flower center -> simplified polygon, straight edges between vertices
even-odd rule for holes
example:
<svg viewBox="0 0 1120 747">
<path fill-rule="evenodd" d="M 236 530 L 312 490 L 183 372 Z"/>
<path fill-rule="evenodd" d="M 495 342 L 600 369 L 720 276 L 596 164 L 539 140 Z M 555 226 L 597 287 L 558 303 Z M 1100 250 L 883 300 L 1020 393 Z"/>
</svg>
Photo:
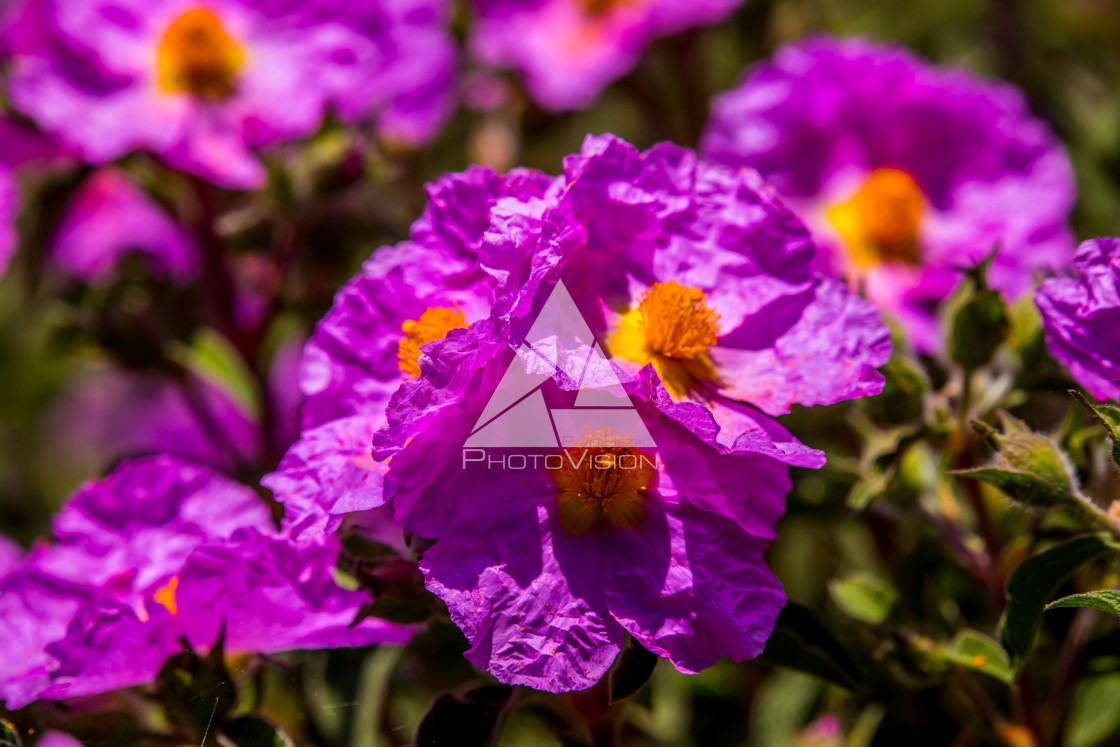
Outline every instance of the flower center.
<svg viewBox="0 0 1120 747">
<path fill-rule="evenodd" d="M 871 267 L 885 261 L 897 261 L 913 264 L 919 263 L 919 235 L 925 203 L 920 187 L 910 175 L 896 169 L 883 168 L 875 170 L 859 190 L 847 201 L 834 206 L 827 215 L 846 243 L 853 262 L 860 267 Z"/>
<path fill-rule="evenodd" d="M 656 473 L 654 461 L 633 445 L 633 438 L 604 439 L 599 431 L 581 439 L 582 443 L 618 443 L 618 446 L 575 446 L 565 450 L 561 466 L 548 468 L 557 486 L 559 515 L 562 526 L 575 535 L 597 529 L 636 527 L 641 523 L 644 509 L 643 501 Z"/>
<path fill-rule="evenodd" d="M 678 397 L 684 396 L 700 380 L 714 381 L 716 377 L 708 353 L 718 339 L 719 315 L 706 304 L 706 295 L 699 289 L 685 287 L 674 281 L 653 284 L 643 296 L 637 307 L 622 316 L 618 329 L 608 344 L 613 355 L 640 363 L 652 363 L 669 392 Z"/>
<path fill-rule="evenodd" d="M 171 577 L 165 585 L 157 589 L 154 595 L 154 601 L 162 606 L 166 609 L 173 615 L 177 615 L 178 612 L 177 607 L 176 594 L 179 584 L 179 578 L 177 575 Z"/>
<path fill-rule="evenodd" d="M 579 0 L 586 10 L 588 14 L 594 16 L 601 15 L 619 6 L 626 4 L 633 0 Z"/>
<path fill-rule="evenodd" d="M 407 320 L 401 325 L 405 336 L 400 340 L 398 348 L 398 364 L 401 372 L 417 378 L 421 373 L 419 364 L 420 346 L 444 338 L 451 330 L 467 326 L 464 314 L 457 308 L 432 307 L 425 310 L 417 320 Z"/>
<path fill-rule="evenodd" d="M 180 15 L 165 31 L 158 48 L 158 79 L 160 88 L 169 92 L 186 92 L 199 97 L 219 99 L 228 97 L 234 91 L 236 76 L 245 61 L 244 52 L 224 28 L 219 18 L 207 8 L 194 8 Z"/>
</svg>

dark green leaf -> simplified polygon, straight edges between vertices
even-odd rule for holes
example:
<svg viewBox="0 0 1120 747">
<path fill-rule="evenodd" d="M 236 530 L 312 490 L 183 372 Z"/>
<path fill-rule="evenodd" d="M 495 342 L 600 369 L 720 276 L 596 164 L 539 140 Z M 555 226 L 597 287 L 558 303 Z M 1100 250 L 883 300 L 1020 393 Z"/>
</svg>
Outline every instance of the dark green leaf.
<svg viewBox="0 0 1120 747">
<path fill-rule="evenodd" d="M 224 631 L 206 657 L 199 656 L 184 642 L 185 651 L 171 657 L 165 662 L 156 678 L 156 692 L 163 704 L 169 721 L 199 738 L 215 725 L 221 722 L 234 705 L 236 698 L 236 691 L 224 663 L 223 647 Z"/>
<path fill-rule="evenodd" d="M 831 580 L 828 587 L 830 594 L 838 606 L 851 617 L 873 624 L 881 623 L 888 617 L 897 601 L 897 593 L 877 576 L 864 572 L 854 572 L 843 578 Z"/>
<path fill-rule="evenodd" d="M 1068 596 L 1047 604 L 1046 609 L 1058 608 L 1081 607 L 1091 608 L 1120 616 L 1120 591 L 1112 590 L 1101 590 Z"/>
<path fill-rule="evenodd" d="M 621 653 L 618 660 L 610 672 L 610 682 L 611 700 L 616 701 L 632 696 L 640 690 L 649 680 L 660 658 L 636 641 L 632 641 L 630 645 Z"/>
<path fill-rule="evenodd" d="M 461 694 L 445 694 L 437 698 L 419 724 L 415 741 L 418 747 L 492 747 L 498 743 L 502 725 L 514 698 L 514 689 L 508 686 L 483 686 Z"/>
<path fill-rule="evenodd" d="M 21 739 L 14 725 L 6 720 L 0 719 L 0 747 L 21 747 Z"/>
<path fill-rule="evenodd" d="M 848 654 L 827 629 L 816 619 L 811 611 L 800 605 L 789 603 L 781 612 L 761 658 L 777 666 L 785 667 L 809 674 L 846 689 L 854 691 L 857 686 L 855 668 Z"/>
<path fill-rule="evenodd" d="M 1120 464 L 1120 408 L 1112 405 L 1096 405 L 1092 403 L 1082 394 L 1076 390 L 1070 390 L 1070 394 L 1082 403 L 1108 431 L 1112 442 L 1112 457 L 1115 463 Z"/>
<path fill-rule="evenodd" d="M 223 726 L 218 737 L 219 743 L 229 747 L 294 747 L 294 742 L 274 724 L 261 716 L 242 716 L 231 721 Z"/>
<path fill-rule="evenodd" d="M 1078 538 L 1049 549 L 1023 562 L 1012 576 L 1007 589 L 1008 604 L 1002 623 L 1004 644 L 1015 659 L 1022 659 L 1030 649 L 1046 601 L 1053 596 L 1060 583 L 1078 566 L 1112 548 L 1106 539 L 1098 535 L 1091 535 Z"/>
</svg>

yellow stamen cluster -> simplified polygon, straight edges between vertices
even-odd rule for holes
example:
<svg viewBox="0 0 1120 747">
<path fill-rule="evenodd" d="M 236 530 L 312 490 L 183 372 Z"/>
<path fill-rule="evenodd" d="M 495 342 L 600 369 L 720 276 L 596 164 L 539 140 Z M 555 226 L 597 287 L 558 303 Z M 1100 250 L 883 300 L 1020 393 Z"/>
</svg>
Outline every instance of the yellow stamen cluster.
<svg viewBox="0 0 1120 747">
<path fill-rule="evenodd" d="M 166 92 L 189 93 L 202 98 L 218 99 L 225 98 L 232 94 L 235 88 L 237 74 L 245 62 L 245 55 L 242 49 L 226 30 L 217 16 L 207 8 L 199 7 L 188 10 L 171 23 L 162 37 L 157 54 L 158 84 Z"/>
<path fill-rule="evenodd" d="M 847 201 L 832 208 L 827 215 L 846 243 L 853 262 L 859 267 L 871 267 L 885 261 L 896 261 L 916 265 L 919 261 L 919 237 L 925 202 L 921 189 L 913 178 L 904 172 L 894 169 L 882 168 L 874 171 L 858 191 Z"/>
<path fill-rule="evenodd" d="M 706 304 L 706 296 L 700 289 L 685 287 L 674 281 L 652 284 L 636 307 L 622 316 L 617 331 L 608 344 L 613 355 L 643 364 L 651 362 L 669 392 L 679 398 L 685 396 L 698 381 L 716 381 L 716 376 L 708 354 L 710 349 L 718 340 L 719 315 Z"/>
<path fill-rule="evenodd" d="M 557 486 L 559 515 L 562 526 L 574 535 L 598 529 L 638 527 L 644 514 L 643 501 L 654 479 L 656 470 L 651 456 L 644 454 L 633 445 L 633 438 L 605 437 L 601 431 L 584 437 L 580 443 L 631 444 L 615 446 L 587 446 L 578 444 L 564 451 L 562 467 L 549 469 Z"/>
<path fill-rule="evenodd" d="M 467 326 L 464 314 L 457 308 L 432 307 L 425 310 L 417 320 L 406 320 L 402 325 L 402 331 L 405 335 L 400 341 L 398 347 L 398 364 L 401 372 L 417 378 L 421 373 L 419 363 L 420 347 L 426 344 L 444 338 L 452 329 L 463 328 Z"/>
</svg>

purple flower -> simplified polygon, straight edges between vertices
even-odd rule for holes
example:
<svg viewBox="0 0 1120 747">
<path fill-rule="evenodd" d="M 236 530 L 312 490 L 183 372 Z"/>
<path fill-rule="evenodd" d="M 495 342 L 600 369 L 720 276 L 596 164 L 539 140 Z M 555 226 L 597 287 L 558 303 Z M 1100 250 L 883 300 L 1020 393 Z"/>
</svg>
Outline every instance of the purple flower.
<svg viewBox="0 0 1120 747">
<path fill-rule="evenodd" d="M 821 404 L 878 392 L 883 380 L 875 369 L 890 356 L 889 334 L 873 308 L 841 285 L 815 275 L 808 232 L 751 170 L 708 165 L 685 149 L 663 144 L 643 153 L 612 136 L 588 138 L 580 155 L 566 159 L 562 191 L 545 204 L 500 203 L 492 209 L 479 261 L 500 284 L 491 316 L 426 346 L 419 379 L 402 383 L 388 406 L 387 424 L 374 435 L 373 456 L 381 461 L 380 489 L 404 529 L 437 541 L 420 563 L 429 589 L 441 597 L 472 644 L 467 657 L 504 681 L 555 691 L 588 687 L 611 665 L 626 632 L 685 672 L 700 671 L 725 654 L 739 660 L 759 654 L 785 598 L 761 557 L 784 507 L 789 465 L 820 466 L 824 456 L 802 445 L 766 415 L 787 412 L 792 403 Z M 586 418 L 622 417 L 615 425 L 577 427 Z"/>
<path fill-rule="evenodd" d="M 262 481 L 286 507 L 285 527 L 297 534 L 312 527 L 319 531 L 334 531 L 346 513 L 374 508 L 382 503 L 380 480 L 382 470 L 369 456 L 370 434 L 384 423 L 385 406 L 398 385 L 418 375 L 424 347 L 450 331 L 489 315 L 497 281 L 478 264 L 479 248 L 497 206 L 544 205 L 553 181 L 537 171 L 517 170 L 501 177 L 486 169 L 477 168 L 445 177 L 428 187 L 429 205 L 412 230 L 412 241 L 376 251 L 356 276 L 339 291 L 331 309 L 317 326 L 304 351 L 299 384 L 304 395 L 302 439 L 288 452 L 275 473 Z"/>
<path fill-rule="evenodd" d="M 989 279 L 994 287 L 1012 298 L 1032 288 L 1033 275 L 1043 268 L 1062 268 L 1068 261 L 1074 245 L 1066 223 L 1075 190 L 1071 165 L 1051 130 L 1031 114 L 1022 93 L 1005 83 L 979 80 L 965 71 L 932 67 L 901 48 L 854 39 L 840 40 L 818 37 L 783 48 L 773 59 L 750 70 L 737 88 L 717 99 L 701 148 L 707 159 L 757 169 L 809 224 L 822 251 L 820 266 L 828 273 L 862 285 L 867 296 L 900 320 L 918 350 L 931 353 L 940 345 L 935 309 L 960 279 L 956 267 L 972 265 L 999 246 Z"/>
<path fill-rule="evenodd" d="M 339 551 L 338 541 L 295 542 L 274 532 L 270 511 L 255 492 L 203 467 L 166 456 L 126 462 L 107 478 L 84 486 L 63 508 L 54 522 L 54 543 L 33 550 L 18 569 L 0 580 L 3 638 L 0 647 L 0 696 L 14 709 L 40 697 L 54 699 L 93 694 L 151 681 L 166 658 L 180 650 L 182 637 L 199 650 L 211 647 L 224 626 L 228 651 L 244 653 L 405 642 L 412 630 L 371 619 L 351 627 L 367 595 L 339 588 L 331 576 Z"/>
<path fill-rule="evenodd" d="M 1073 259 L 1073 277 L 1058 277 L 1045 280 L 1035 296 L 1035 301 L 1040 311 L 1050 350 L 1054 357 L 1068 368 L 1075 380 L 1099 399 L 1120 399 L 1120 239 L 1108 237 L 1090 240 L 1081 244 Z"/>
<path fill-rule="evenodd" d="M 680 0 L 474 0 L 479 15 L 470 43 L 475 56 L 489 64 L 512 67 L 524 75 L 529 92 L 543 106 L 552 110 L 584 108 L 610 83 L 630 71 L 636 64 L 645 46 L 657 37 L 673 34 L 687 28 L 715 22 L 729 15 L 743 0 L 697 0 L 691 3 Z"/>
<path fill-rule="evenodd" d="M 197 247 L 181 227 L 121 172 L 114 169 L 103 169 L 87 179 L 71 202 L 52 243 L 50 258 L 66 272 L 87 282 L 97 282 L 105 279 L 129 252 L 138 252 L 146 257 L 155 273 L 180 281 L 189 281 L 199 273 L 200 258 Z"/>
<path fill-rule="evenodd" d="M 266 175 L 253 150 L 311 134 L 318 128 L 328 108 L 334 106 L 343 116 L 383 118 L 387 134 L 415 141 L 432 136 L 447 108 L 449 49 L 438 29 L 439 15 L 433 0 L 408 4 L 384 2 L 373 8 L 340 3 L 306 9 L 301 4 L 255 0 L 41 0 L 37 32 L 16 47 L 10 95 L 15 105 L 91 163 L 104 163 L 135 149 L 149 149 L 171 165 L 232 188 L 254 188 L 263 182 Z M 436 42 L 434 51 L 419 42 Z"/>
</svg>

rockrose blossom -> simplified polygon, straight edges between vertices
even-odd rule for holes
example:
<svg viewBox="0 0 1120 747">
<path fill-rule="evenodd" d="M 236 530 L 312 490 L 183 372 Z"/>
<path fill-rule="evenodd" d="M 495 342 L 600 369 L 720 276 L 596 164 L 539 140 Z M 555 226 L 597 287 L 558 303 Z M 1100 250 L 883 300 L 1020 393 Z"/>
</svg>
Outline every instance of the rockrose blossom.
<svg viewBox="0 0 1120 747">
<path fill-rule="evenodd" d="M 759 654 L 785 598 L 762 558 L 790 488 L 786 465 L 821 466 L 823 455 L 801 444 L 762 412 L 784 413 L 793 402 L 816 404 L 876 393 L 882 386 L 876 368 L 889 356 L 889 335 L 874 309 L 838 283 L 815 276 L 808 232 L 753 171 L 707 165 L 686 149 L 663 144 L 644 153 L 611 136 L 588 138 L 581 153 L 565 161 L 562 191 L 545 204 L 499 202 L 480 248 L 480 263 L 500 283 L 491 316 L 425 346 L 418 379 L 402 383 L 390 402 L 386 425 L 373 436 L 383 499 L 392 498 L 396 519 L 408 532 L 437 541 L 420 563 L 430 589 L 447 602 L 453 618 L 471 642 L 468 658 L 504 681 L 558 692 L 590 686 L 611 666 L 626 632 L 685 672 L 700 671 L 724 654 L 740 660 Z M 513 453 L 509 468 L 491 468 L 495 453 L 473 440 L 499 422 L 492 400 L 523 408 L 501 427 L 517 424 L 498 446 L 546 447 L 543 454 Z M 550 436 L 552 425 L 597 414 L 604 402 L 641 418 Z"/>
<path fill-rule="evenodd" d="M 349 646 L 406 641 L 411 630 L 372 619 L 351 627 L 367 595 L 338 588 L 331 575 L 340 548 L 329 541 L 296 543 L 274 532 L 269 509 L 256 493 L 201 466 L 164 456 L 126 462 L 105 479 L 87 484 L 62 508 L 53 525 L 54 542 L 35 547 L 17 568 L 0 581 L 0 696 L 12 710 L 38 698 L 56 699 L 93 694 L 151 681 L 165 659 L 182 649 L 181 638 L 203 651 L 213 645 L 223 627 L 230 652 L 275 652 L 298 648 Z"/>
<path fill-rule="evenodd" d="M 543 106 L 554 111 L 586 107 L 610 83 L 625 74 L 635 66 L 643 50 L 654 38 L 676 33 L 687 28 L 716 22 L 728 16 L 744 0 L 535 0 L 474 0 L 477 17 L 470 45 L 476 57 L 489 64 L 512 67 L 524 75 L 530 94 Z"/>
<path fill-rule="evenodd" d="M 15 46 L 10 95 L 14 105 L 90 162 L 101 164 L 138 148 L 152 151 L 170 165 L 232 188 L 252 188 L 261 185 L 266 175 L 253 150 L 313 133 L 331 106 L 346 118 L 380 118 L 386 134 L 416 142 L 432 136 L 448 108 L 449 44 L 437 31 L 443 4 L 430 0 L 314 4 L 235 0 L 38 0 L 37 29 L 20 28 L 28 38 Z"/>
<path fill-rule="evenodd" d="M 412 228 L 412 241 L 376 250 L 357 275 L 337 293 L 332 308 L 317 326 L 304 350 L 299 383 L 304 396 L 301 439 L 290 449 L 276 472 L 263 481 L 286 507 L 285 527 L 297 535 L 308 529 L 334 531 L 347 513 L 374 508 L 382 503 L 380 476 L 383 469 L 368 455 L 371 434 L 385 423 L 385 408 L 398 385 L 419 375 L 421 352 L 427 344 L 489 315 L 497 282 L 478 263 L 479 248 L 494 213 L 516 204 L 520 210 L 540 212 L 549 200 L 553 179 L 532 170 L 515 170 L 502 177 L 484 168 L 473 168 L 463 173 L 445 176 L 428 187 L 429 204 Z"/>
<path fill-rule="evenodd" d="M 53 240 L 49 255 L 54 264 L 72 276 L 90 283 L 105 280 L 124 257 L 133 252 L 143 255 L 154 273 L 182 282 L 192 280 L 199 273 L 201 261 L 198 249 L 183 229 L 161 208 L 122 172 L 109 168 L 97 172 L 87 179 L 72 199 Z"/>
<path fill-rule="evenodd" d="M 1066 266 L 1074 245 L 1065 221 L 1076 192 L 1070 163 L 1049 126 L 1032 116 L 1024 96 L 1009 84 L 978 79 L 966 71 L 933 67 L 902 48 L 855 39 L 816 37 L 781 49 L 774 59 L 751 68 L 737 87 L 715 101 L 701 152 L 712 161 L 758 169 L 810 226 L 821 251 L 820 266 L 834 276 L 847 278 L 902 323 L 917 350 L 933 353 L 938 346 L 936 308 L 960 279 L 958 267 L 972 265 L 999 247 L 989 278 L 994 287 L 1012 298 L 1030 289 L 1040 270 Z"/>
<path fill-rule="evenodd" d="M 1090 240 L 1081 244 L 1074 257 L 1071 276 L 1050 278 L 1043 282 L 1035 297 L 1051 352 L 1057 360 L 1066 366 L 1076 381 L 1099 399 L 1120 399 L 1120 239 L 1109 237 Z"/>
</svg>

